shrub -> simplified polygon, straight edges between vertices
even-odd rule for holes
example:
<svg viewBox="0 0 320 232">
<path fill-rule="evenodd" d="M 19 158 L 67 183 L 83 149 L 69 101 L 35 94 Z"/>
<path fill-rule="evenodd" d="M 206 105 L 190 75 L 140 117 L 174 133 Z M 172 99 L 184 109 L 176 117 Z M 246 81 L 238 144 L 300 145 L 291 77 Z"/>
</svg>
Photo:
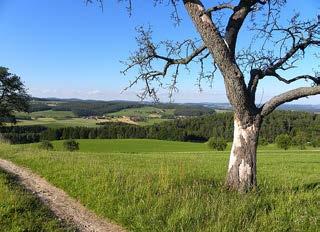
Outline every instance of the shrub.
<svg viewBox="0 0 320 232">
<path fill-rule="evenodd" d="M 38 147 L 41 149 L 48 150 L 53 150 L 53 145 L 50 141 L 46 140 L 45 140 L 41 142 Z"/>
<path fill-rule="evenodd" d="M 311 146 L 315 148 L 320 147 L 320 138 L 313 138 L 310 143 Z"/>
<path fill-rule="evenodd" d="M 302 149 L 300 150 L 306 149 L 305 144 L 306 146 L 307 140 L 307 135 L 305 133 L 299 132 L 298 132 L 294 138 L 293 140 L 295 145 L 299 147 L 299 149 Z"/>
<path fill-rule="evenodd" d="M 227 142 L 224 139 L 220 138 L 211 137 L 208 141 L 207 144 L 209 148 L 214 150 L 223 151 L 225 150 L 227 146 Z"/>
<path fill-rule="evenodd" d="M 286 150 L 290 147 L 291 143 L 291 139 L 289 135 L 286 134 L 282 134 L 276 137 L 276 143 L 279 148 Z"/>
<path fill-rule="evenodd" d="M 72 139 L 64 141 L 63 146 L 65 150 L 70 151 L 74 151 L 79 150 L 79 143 Z"/>
<path fill-rule="evenodd" d="M 260 138 L 258 144 L 262 146 L 266 146 L 270 143 L 267 142 L 269 141 L 264 138 Z"/>
</svg>

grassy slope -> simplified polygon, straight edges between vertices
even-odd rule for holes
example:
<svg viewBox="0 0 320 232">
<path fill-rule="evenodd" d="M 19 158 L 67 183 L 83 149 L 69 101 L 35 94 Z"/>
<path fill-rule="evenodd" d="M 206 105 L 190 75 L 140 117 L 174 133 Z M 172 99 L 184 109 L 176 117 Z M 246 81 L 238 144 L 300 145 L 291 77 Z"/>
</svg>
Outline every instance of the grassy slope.
<svg viewBox="0 0 320 232">
<path fill-rule="evenodd" d="M 175 110 L 176 109 L 161 109 L 154 107 L 143 107 L 139 108 L 133 108 L 121 110 L 117 112 L 107 114 L 107 115 L 112 116 L 142 116 L 147 117 L 153 114 L 156 114 L 153 116 L 160 115 L 158 116 L 165 115 L 173 115 Z"/>
<path fill-rule="evenodd" d="M 98 121 L 94 119 L 85 119 L 76 117 L 73 112 L 69 111 L 57 111 L 49 110 L 47 111 L 43 111 L 33 112 L 29 114 L 25 113 L 17 113 L 16 116 L 30 116 L 34 119 L 30 120 L 19 120 L 17 125 L 42 125 L 47 126 L 53 128 L 71 126 L 98 127 L 96 124 Z M 156 118 L 162 115 L 173 115 L 174 109 L 166 109 L 162 110 L 154 107 L 143 107 L 141 108 L 134 108 L 121 110 L 117 112 L 108 114 L 108 115 L 119 116 L 128 116 L 126 117 L 135 116 L 143 116 L 147 117 L 152 116 L 147 121 L 143 122 L 138 122 L 138 124 L 142 126 L 155 124 L 156 123 L 160 123 L 167 120 L 167 119 Z M 153 112 L 157 112 L 157 113 L 152 115 Z"/>
<path fill-rule="evenodd" d="M 24 113 L 22 112 L 16 113 L 16 116 L 30 116 L 33 118 L 52 118 L 61 119 L 73 117 L 76 117 L 74 113 L 70 111 L 59 111 L 48 110 L 44 111 L 40 111 L 29 113 Z"/>
<path fill-rule="evenodd" d="M 29 114 L 20 112 L 15 115 L 20 116 L 30 116 L 34 119 L 30 120 L 18 120 L 17 126 L 30 125 L 42 125 L 47 126 L 52 128 L 63 127 L 73 127 L 77 126 L 92 127 L 97 127 L 99 126 L 95 124 L 99 121 L 92 119 L 77 118 L 72 111 L 60 111 L 46 110 L 48 111 L 43 111 L 33 112 Z"/>
<path fill-rule="evenodd" d="M 16 184 L 14 179 L 10 176 L 4 172 L 0 171 L 0 231 L 6 231 L 4 232 L 15 231 L 74 231 L 70 228 L 64 227 L 59 220 L 56 219 L 49 210 L 45 207 L 34 197 L 28 192 L 24 190 Z"/>
<path fill-rule="evenodd" d="M 173 116 L 174 114 L 175 109 L 160 109 L 155 107 L 147 106 L 149 107 L 133 108 L 121 110 L 117 112 L 106 114 L 109 116 L 115 116 L 119 117 L 124 116 L 128 117 L 135 116 L 147 117 L 148 119 L 145 121 L 138 122 L 138 125 L 144 126 L 149 125 L 151 125 L 163 122 L 168 120 L 169 119 L 161 118 L 163 116 Z"/>
<path fill-rule="evenodd" d="M 37 117 L 48 118 L 54 118 L 61 119 L 73 117 L 76 117 L 74 113 L 70 111 L 59 111 L 47 110 L 49 111 L 44 111 L 32 112 L 30 115 L 35 118 Z"/>
<path fill-rule="evenodd" d="M 39 119 L 31 120 L 21 120 L 16 124 L 17 126 L 28 125 L 42 125 L 47 126 L 52 128 L 65 127 L 74 127 L 78 126 L 89 127 L 98 127 L 100 126 L 96 125 L 97 121 L 93 119 L 71 118 L 73 119 L 63 119 L 45 118 L 37 118 Z"/>
<path fill-rule="evenodd" d="M 30 168 L 64 190 L 100 215 L 111 218 L 134 231 L 316 231 L 320 225 L 320 174 L 319 151 L 303 151 L 303 153 L 294 151 L 260 151 L 258 159 L 258 170 L 259 192 L 241 195 L 224 191 L 223 185 L 228 157 L 228 152 L 180 153 L 159 153 L 140 154 L 118 153 L 85 153 L 49 152 L 39 151 L 29 146 L 13 146 L 3 145 L 0 149 L 0 156 Z"/>
</svg>

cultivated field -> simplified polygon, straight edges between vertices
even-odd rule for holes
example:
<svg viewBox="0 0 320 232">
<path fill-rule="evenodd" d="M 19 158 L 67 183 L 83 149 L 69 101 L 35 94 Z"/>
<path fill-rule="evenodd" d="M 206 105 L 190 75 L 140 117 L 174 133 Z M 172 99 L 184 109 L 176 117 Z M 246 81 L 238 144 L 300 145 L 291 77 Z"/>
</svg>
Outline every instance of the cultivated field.
<svg viewBox="0 0 320 232">
<path fill-rule="evenodd" d="M 11 160 L 20 165 L 28 167 L 68 193 L 101 216 L 110 218 L 132 231 L 317 231 L 320 225 L 320 172 L 319 151 L 313 150 L 307 150 L 303 151 L 291 150 L 285 152 L 274 147 L 260 149 L 258 160 L 258 172 L 259 190 L 245 195 L 226 191 L 223 186 L 228 158 L 228 152 L 217 152 L 207 151 L 204 144 L 190 144 L 188 149 L 182 149 L 175 141 L 176 150 L 165 150 L 166 146 L 155 140 L 150 149 L 138 150 L 131 154 L 134 143 L 138 145 L 138 141 L 132 140 L 119 141 L 117 145 L 112 141 L 114 147 L 104 141 L 97 140 L 95 146 L 89 141 L 80 141 L 80 147 L 83 152 L 45 151 L 36 149 L 29 145 L 14 146 L 1 144 L 0 157 Z M 150 144 L 149 140 L 141 140 L 141 144 Z M 195 150 L 184 151 L 191 149 L 193 145 Z M 99 147 L 93 152 L 93 147 Z"/>
</svg>

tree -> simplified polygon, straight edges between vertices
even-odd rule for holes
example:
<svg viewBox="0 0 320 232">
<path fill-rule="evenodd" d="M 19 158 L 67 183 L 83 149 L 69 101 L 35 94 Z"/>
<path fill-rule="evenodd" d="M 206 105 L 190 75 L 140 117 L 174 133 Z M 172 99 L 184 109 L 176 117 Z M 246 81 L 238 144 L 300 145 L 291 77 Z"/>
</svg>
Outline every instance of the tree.
<svg viewBox="0 0 320 232">
<path fill-rule="evenodd" d="M 306 144 L 308 140 L 307 138 L 307 134 L 300 131 L 299 131 L 293 139 L 294 145 L 297 145 L 298 146 L 300 150 L 302 150 L 306 149 Z"/>
<path fill-rule="evenodd" d="M 276 143 L 279 148 L 286 150 L 288 150 L 291 144 L 291 139 L 289 135 L 285 134 L 282 134 L 276 137 Z"/>
<path fill-rule="evenodd" d="M 65 141 L 64 140 L 63 145 L 64 149 L 68 151 L 72 151 L 71 152 L 79 150 L 79 143 L 76 141 L 72 139 L 70 139 Z"/>
<path fill-rule="evenodd" d="M 312 139 L 310 143 L 311 146 L 315 148 L 320 147 L 320 138 L 316 138 L 316 137 Z"/>
<path fill-rule="evenodd" d="M 47 140 L 43 140 L 38 146 L 39 149 L 48 150 L 53 150 L 53 148 L 54 148 L 52 143 L 51 142 Z"/>
<path fill-rule="evenodd" d="M 320 47 L 320 20 L 318 16 L 313 20 L 302 20 L 297 13 L 286 23 L 282 25 L 278 19 L 282 16 L 281 11 L 287 0 L 252 0 L 222 1 L 217 5 L 205 6 L 201 0 L 168 0 L 173 7 L 172 15 L 176 23 L 180 22 L 178 3 L 182 4 L 188 13 L 199 35 L 197 40 L 188 39 L 181 42 L 163 41 L 155 43 L 152 38 L 152 30 L 139 27 L 137 36 L 138 49 L 128 59 L 125 63 L 126 67 L 123 71 L 125 75 L 131 70 L 136 73 L 136 78 L 130 83 L 129 88 L 141 81 L 145 84 L 145 89 L 140 95 L 142 99 L 149 96 L 157 100 L 157 86 L 167 86 L 163 83 L 164 77 L 171 76 L 172 82 L 169 87 L 169 96 L 174 93 L 181 68 L 186 67 L 192 63 L 199 64 L 199 86 L 202 79 L 212 79 L 216 71 L 220 71 L 224 80 L 227 96 L 234 110 L 234 139 L 231 152 L 226 181 L 226 186 L 230 189 L 241 191 L 246 191 L 256 187 L 256 155 L 259 132 L 263 119 L 282 104 L 304 97 L 319 94 L 320 90 L 320 79 L 317 73 L 313 75 L 301 75 L 289 78 L 285 76 L 286 71 L 295 67 L 298 61 L 304 59 L 307 50 L 311 47 Z M 301 80 L 309 80 L 310 86 L 297 88 L 273 97 L 263 104 L 256 104 L 256 90 L 262 79 L 272 79 L 288 84 Z M 238 35 L 246 23 L 248 27 L 247 34 L 252 36 L 252 40 L 245 47 L 242 43 L 238 49 Z M 127 0 L 129 12 L 133 1 Z M 208 59 L 212 61 L 212 66 L 205 65 Z M 154 2 L 159 4 L 166 1 L 156 0 Z"/>
<path fill-rule="evenodd" d="M 212 137 L 208 140 L 207 144 L 209 148 L 215 150 L 219 151 L 223 151 L 225 150 L 227 146 L 227 142 L 222 138 L 218 138 Z"/>
<path fill-rule="evenodd" d="M 26 91 L 25 87 L 18 76 L 13 74 L 9 73 L 9 69 L 4 67 L 0 67 L 0 124 L 10 119 L 10 122 L 16 123 L 14 114 L 13 116 L 14 111 L 28 111 L 30 98 Z"/>
</svg>

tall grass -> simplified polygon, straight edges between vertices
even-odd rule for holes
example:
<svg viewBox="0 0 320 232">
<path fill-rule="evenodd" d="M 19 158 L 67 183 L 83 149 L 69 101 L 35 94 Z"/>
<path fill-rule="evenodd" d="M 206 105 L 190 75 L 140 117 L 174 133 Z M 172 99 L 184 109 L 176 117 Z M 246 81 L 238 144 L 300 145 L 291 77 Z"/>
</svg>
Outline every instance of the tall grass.
<svg viewBox="0 0 320 232">
<path fill-rule="evenodd" d="M 57 186 L 63 189 L 86 206 L 102 216 L 110 218 L 132 231 L 317 231 L 320 225 L 320 172 L 319 151 L 303 151 L 303 154 L 295 151 L 260 151 L 258 159 L 258 176 L 259 186 L 257 191 L 246 194 L 241 194 L 226 191 L 223 186 L 228 158 L 228 152 L 199 152 L 181 153 L 167 152 L 131 154 L 125 153 L 83 153 L 79 152 L 71 153 L 59 151 L 51 152 L 36 150 L 27 146 L 1 146 L 0 151 L 0 156 L 30 168 Z"/>
</svg>

